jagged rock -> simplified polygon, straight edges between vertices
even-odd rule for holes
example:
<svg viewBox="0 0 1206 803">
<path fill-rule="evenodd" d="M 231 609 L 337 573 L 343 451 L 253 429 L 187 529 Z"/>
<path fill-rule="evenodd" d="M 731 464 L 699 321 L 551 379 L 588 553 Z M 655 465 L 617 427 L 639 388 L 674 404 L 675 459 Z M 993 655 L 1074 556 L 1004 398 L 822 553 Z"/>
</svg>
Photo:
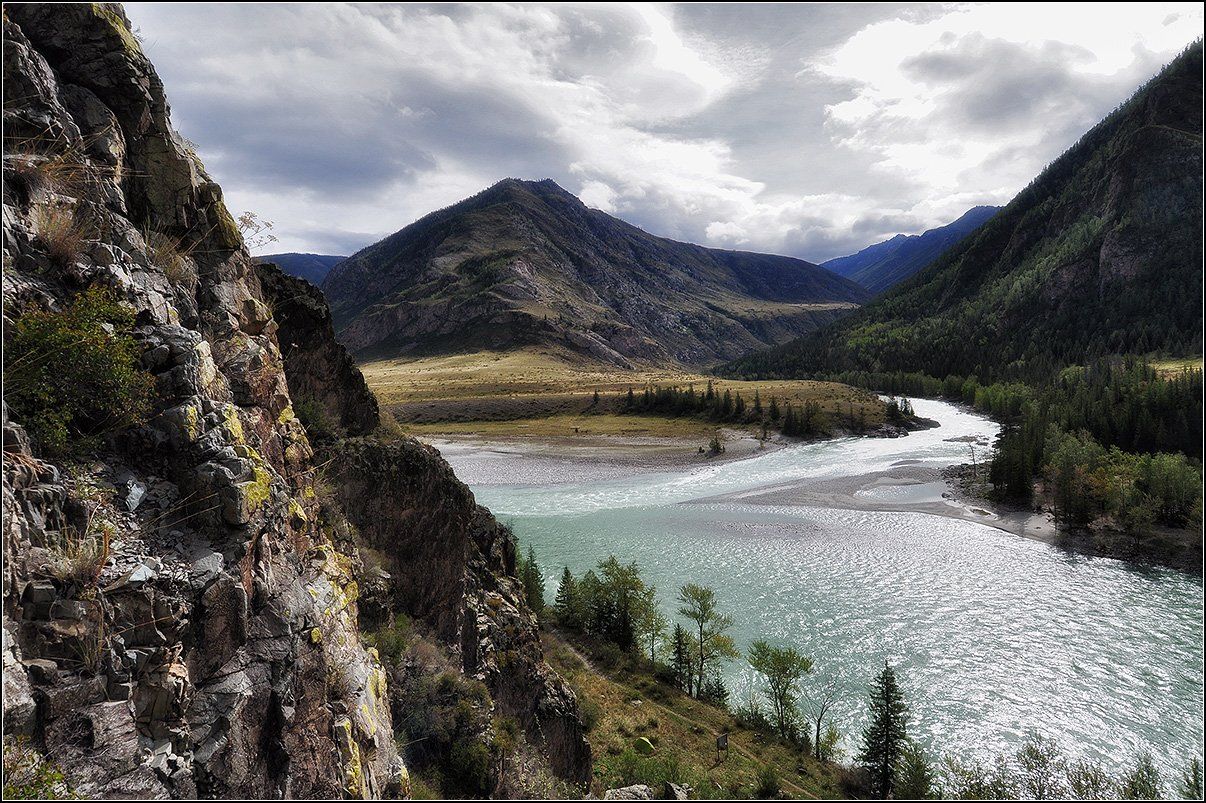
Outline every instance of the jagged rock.
<svg viewBox="0 0 1206 803">
<path fill-rule="evenodd" d="M 690 799 L 691 787 L 666 781 L 663 785 L 662 800 L 686 800 Z"/>
<path fill-rule="evenodd" d="M 135 313 L 143 367 L 155 376 L 156 411 L 147 425 L 119 434 L 71 476 L 39 457 L 15 410 L 4 409 L 4 593 L 6 730 L 27 733 L 83 796 L 160 797 L 332 797 L 343 793 L 346 772 L 331 710 L 352 710 L 360 787 L 367 797 L 401 787 L 405 772 L 392 740 L 376 736 L 393 728 L 378 689 L 357 689 L 349 699 L 335 699 L 328 676 L 348 666 L 365 677 L 381 671 L 374 656 L 360 647 L 355 600 L 346 599 L 351 570 L 333 559 L 312 567 L 303 556 L 329 544 L 317 524 L 312 490 L 313 454 L 301 425 L 284 413 L 292 407 L 270 306 L 219 189 L 173 129 L 164 91 L 119 6 L 108 4 L 32 5 L 4 8 L 4 75 L 6 144 L 3 228 L 5 321 L 34 309 L 59 309 L 85 286 L 106 286 Z M 36 206 L 50 201 L 45 182 L 21 181 L 57 152 L 65 147 L 91 180 L 52 187 L 55 203 L 74 203 L 94 217 L 98 236 L 67 265 L 49 259 L 34 221 Z M 90 537 L 95 515 L 103 518 L 109 553 L 92 576 L 54 570 L 64 538 Z M 180 243 L 183 282 L 147 242 L 158 234 Z"/>
<path fill-rule="evenodd" d="M 654 790 L 650 786 L 642 784 L 637 784 L 605 791 L 603 798 L 605 800 L 655 800 Z"/>
<path fill-rule="evenodd" d="M 273 300 L 274 316 L 280 327 L 278 335 L 285 360 L 285 366 L 290 392 L 294 399 L 320 405 L 332 422 L 349 435 L 365 435 L 377 428 L 379 421 L 378 404 L 345 348 L 336 342 L 330 313 L 320 291 L 305 280 L 288 275 L 270 263 L 258 263 L 256 269 L 265 292 Z"/>
</svg>

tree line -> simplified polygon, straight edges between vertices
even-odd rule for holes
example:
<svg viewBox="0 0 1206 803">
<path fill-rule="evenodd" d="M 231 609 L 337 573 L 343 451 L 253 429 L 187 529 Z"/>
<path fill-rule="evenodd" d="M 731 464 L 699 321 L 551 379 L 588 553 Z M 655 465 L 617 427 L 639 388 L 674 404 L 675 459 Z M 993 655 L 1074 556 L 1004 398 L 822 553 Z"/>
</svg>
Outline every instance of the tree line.
<svg viewBox="0 0 1206 803">
<path fill-rule="evenodd" d="M 777 428 L 784 436 L 805 438 L 828 437 L 837 425 L 858 432 L 865 431 L 867 424 L 863 408 L 826 412 L 818 401 L 809 400 L 797 405 L 771 394 L 765 401 L 760 389 L 755 388 L 752 399 L 745 398 L 740 390 L 718 389 L 710 379 L 703 390 L 696 390 L 694 383 L 686 386 L 647 386 L 638 393 L 631 386 L 615 401 L 622 414 L 659 415 L 671 417 L 694 416 L 711 422 L 761 425 L 764 436 L 772 428 Z M 596 391 L 595 405 L 600 401 Z"/>
<path fill-rule="evenodd" d="M 1131 531 L 1153 524 L 1194 528 L 1202 519 L 1202 372 L 1194 368 L 1165 373 L 1141 358 L 1103 358 L 1084 366 L 1065 368 L 1048 384 L 1037 386 L 1016 381 L 981 385 L 975 377 L 949 376 L 943 380 L 917 373 L 849 372 L 828 377 L 834 381 L 891 392 L 940 397 L 963 402 L 1003 422 L 1003 428 L 995 446 L 989 472 L 995 498 L 1023 504 L 1031 504 L 1035 477 L 1043 479 L 1053 494 L 1057 519 L 1066 526 L 1080 526 L 1101 515 L 1110 516 Z"/>
</svg>

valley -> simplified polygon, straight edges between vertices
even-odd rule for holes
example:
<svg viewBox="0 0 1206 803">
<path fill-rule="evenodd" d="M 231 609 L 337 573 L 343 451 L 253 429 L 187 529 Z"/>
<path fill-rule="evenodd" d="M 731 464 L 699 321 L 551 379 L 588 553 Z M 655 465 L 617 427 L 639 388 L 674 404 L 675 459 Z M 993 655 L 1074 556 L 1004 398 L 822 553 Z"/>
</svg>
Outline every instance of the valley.
<svg viewBox="0 0 1206 803">
<path fill-rule="evenodd" d="M 4 797 L 16 799 L 1113 799 L 1202 798 L 1203 720 L 1202 38 L 1171 13 L 1124 37 L 1130 66 L 1111 75 L 1080 59 L 1106 57 L 1067 32 L 968 55 L 950 29 L 927 48 L 898 32 L 997 12 L 1045 28 L 1034 11 L 809 3 L 741 8 L 759 26 L 732 26 L 724 4 L 641 7 L 180 4 L 6 4 L 5 9 L 3 540 Z M 849 73 L 850 45 L 885 22 L 876 79 Z M 970 38 L 999 45 L 997 25 L 978 22 Z M 275 224 L 224 200 L 270 205 Z M 993 68 L 1034 65 L 1043 52 L 1040 78 Z M 966 72 L 982 94 L 957 94 Z"/>
</svg>

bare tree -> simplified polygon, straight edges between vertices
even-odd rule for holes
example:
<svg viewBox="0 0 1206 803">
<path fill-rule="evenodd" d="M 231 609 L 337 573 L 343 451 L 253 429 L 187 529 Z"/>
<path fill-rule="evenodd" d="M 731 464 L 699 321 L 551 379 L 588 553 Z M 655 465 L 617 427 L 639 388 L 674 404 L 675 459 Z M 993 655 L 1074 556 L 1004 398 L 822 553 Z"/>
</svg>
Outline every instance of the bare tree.
<svg viewBox="0 0 1206 803">
<path fill-rule="evenodd" d="M 817 760 L 821 760 L 821 754 L 822 728 L 833 707 L 840 699 L 840 689 L 836 676 L 829 674 L 811 685 L 805 691 L 802 706 L 814 726 L 814 754 Z"/>
</svg>

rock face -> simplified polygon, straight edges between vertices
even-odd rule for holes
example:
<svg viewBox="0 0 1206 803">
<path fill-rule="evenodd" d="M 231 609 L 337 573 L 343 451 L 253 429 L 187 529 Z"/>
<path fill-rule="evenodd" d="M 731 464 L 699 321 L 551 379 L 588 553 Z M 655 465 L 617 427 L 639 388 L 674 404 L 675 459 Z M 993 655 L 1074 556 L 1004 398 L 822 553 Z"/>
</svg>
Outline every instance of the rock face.
<svg viewBox="0 0 1206 803">
<path fill-rule="evenodd" d="M 383 356 L 509 349 L 527 346 L 553 348 L 585 360 L 625 366 L 635 363 L 707 365 L 798 336 L 851 311 L 870 295 L 861 286 L 809 263 L 788 257 L 705 248 L 657 237 L 586 205 L 550 180 L 535 182 L 507 179 L 475 196 L 422 219 L 335 265 L 322 286 L 331 304 L 341 341 L 355 352 Z"/>
<path fill-rule="evenodd" d="M 434 449 L 407 438 L 390 444 L 367 438 L 341 442 L 330 451 L 330 469 L 352 523 L 358 528 L 362 543 L 382 553 L 387 559 L 393 600 L 401 611 L 427 622 L 460 659 L 464 673 L 485 682 L 501 714 L 516 718 L 534 744 L 542 746 L 555 774 L 578 784 L 589 780 L 591 749 L 584 736 L 574 695 L 543 662 L 536 621 L 515 578 L 516 547 L 513 535 L 480 506 Z"/>
<path fill-rule="evenodd" d="M 256 271 L 265 292 L 272 301 L 274 319 L 279 327 L 277 335 L 285 362 L 285 371 L 291 396 L 297 404 L 309 403 L 319 406 L 329 421 L 345 434 L 362 435 L 373 431 L 379 424 L 378 404 L 361 374 L 344 348 L 335 341 L 330 312 L 320 291 L 307 281 L 286 274 L 274 264 L 257 263 Z"/>
<path fill-rule="evenodd" d="M 6 327 L 34 310 L 61 310 L 83 289 L 103 287 L 132 312 L 143 369 L 154 377 L 154 410 L 145 422 L 112 434 L 69 467 L 46 458 L 22 425 L 21 411 L 4 406 L 4 722 L 6 733 L 25 735 L 84 797 L 397 797 L 409 793 L 409 775 L 395 743 L 386 675 L 375 651 L 361 646 L 361 544 L 349 537 L 347 507 L 406 582 L 390 587 L 387 603 L 425 617 L 464 658 L 465 672 L 490 679 L 500 708 L 516 712 L 565 778 L 584 780 L 590 763 L 573 697 L 542 662 L 533 619 L 512 584 L 514 544 L 436 455 L 411 441 L 384 443 L 369 436 L 377 426 L 377 405 L 347 354 L 333 341 L 329 313 L 312 287 L 251 261 L 219 188 L 171 127 L 163 89 L 118 5 L 6 6 L 4 21 L 5 126 L 4 285 Z M 320 456 L 293 408 L 300 398 L 322 408 L 354 442 L 326 441 Z M 49 212 L 88 232 L 75 249 L 55 248 Z M 338 463 L 335 495 L 317 492 L 322 462 Z M 375 493 L 377 523 L 366 518 L 357 492 Z M 507 649 L 518 654 L 512 670 L 499 671 Z M 411 490 L 393 495 L 395 481 Z"/>
</svg>

